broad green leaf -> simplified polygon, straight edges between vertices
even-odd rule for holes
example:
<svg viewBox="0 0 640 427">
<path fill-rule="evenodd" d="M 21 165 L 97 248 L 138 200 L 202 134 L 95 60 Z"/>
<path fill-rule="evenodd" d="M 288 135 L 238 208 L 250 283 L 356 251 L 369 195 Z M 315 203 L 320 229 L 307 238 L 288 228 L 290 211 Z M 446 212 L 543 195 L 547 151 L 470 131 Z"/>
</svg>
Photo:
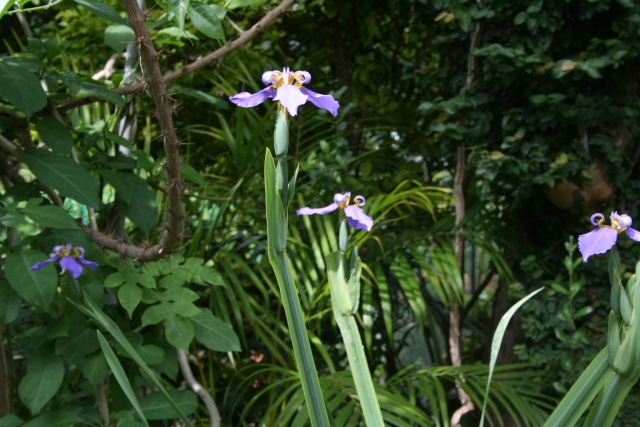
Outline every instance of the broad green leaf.
<svg viewBox="0 0 640 427">
<path fill-rule="evenodd" d="M 118 172 L 102 169 L 98 172 L 116 189 L 116 193 L 124 202 L 122 209 L 125 215 L 145 232 L 149 232 L 156 223 L 157 213 L 157 208 L 155 200 L 155 194 L 151 189 L 146 181 L 131 173 Z"/>
<path fill-rule="evenodd" d="M 135 34 L 132 28 L 127 25 L 115 24 L 111 25 L 105 29 L 104 38 L 105 43 L 112 48 L 117 52 L 121 52 L 126 49 L 128 43 L 135 41 Z"/>
<path fill-rule="evenodd" d="M 154 305 L 146 309 L 141 318 L 143 325 L 151 325 L 159 323 L 177 315 L 190 317 L 200 312 L 200 309 L 191 303 L 186 301 L 168 302 L 164 299 L 160 304 Z"/>
<path fill-rule="evenodd" d="M 29 218 L 39 225 L 43 227 L 59 229 L 73 229 L 78 227 L 76 221 L 64 210 L 58 206 L 48 205 L 43 205 L 45 206 L 26 207 L 23 211 Z"/>
<path fill-rule="evenodd" d="M 88 82 L 83 82 L 80 86 L 78 91 L 74 94 L 79 97 L 90 96 L 94 96 L 105 101 L 110 102 L 119 106 L 124 106 L 125 102 L 124 97 L 113 92 L 105 86 Z"/>
<path fill-rule="evenodd" d="M 18 393 L 22 402 L 27 406 L 32 414 L 38 413 L 47 402 L 55 395 L 62 383 L 64 375 L 64 368 L 62 358 L 54 355 L 49 347 L 44 346 L 39 348 L 31 354 L 27 362 L 27 373 L 20 382 L 18 389 Z"/>
<path fill-rule="evenodd" d="M 220 41 L 226 44 L 226 40 L 220 20 L 214 10 L 209 5 L 198 2 L 192 2 L 189 8 L 189 15 L 192 21 L 198 30 L 207 36 Z"/>
<path fill-rule="evenodd" d="M 75 317 L 69 326 L 68 336 L 58 338 L 56 341 L 56 354 L 67 356 L 83 356 L 91 353 L 99 349 L 99 344 L 95 332 L 95 327 L 91 326 L 82 316 Z"/>
<path fill-rule="evenodd" d="M 64 124 L 52 117 L 41 117 L 36 122 L 36 130 L 44 143 L 56 151 L 63 153 L 69 153 L 73 145 L 73 140 L 71 132 L 69 130 Z"/>
<path fill-rule="evenodd" d="M 122 271 L 116 272 L 108 276 L 103 285 L 108 288 L 117 287 L 127 283 L 134 284 L 139 284 L 146 288 L 152 289 L 155 288 L 155 282 L 152 277 L 145 273 L 135 270 L 130 270 L 126 271 Z"/>
<path fill-rule="evenodd" d="M 172 38 L 179 39 L 185 38 L 193 40 L 199 40 L 199 37 L 187 30 L 181 30 L 177 27 L 167 27 L 169 28 L 164 28 L 156 33 L 159 35 L 166 35 Z"/>
<path fill-rule="evenodd" d="M 221 109 L 229 109 L 229 103 L 225 100 L 220 99 L 222 98 L 215 97 L 205 92 L 195 89 L 187 87 L 177 84 L 172 84 L 171 89 L 177 93 L 180 93 L 210 104 L 215 106 Z"/>
<path fill-rule="evenodd" d="M 144 421 L 146 426 L 149 426 L 145 418 L 136 395 L 132 388 L 124 370 L 120 362 L 115 354 L 100 331 L 97 331 L 98 339 L 104 355 L 111 370 L 118 383 L 128 399 L 136 411 Z"/>
<path fill-rule="evenodd" d="M 46 185 L 58 191 L 62 196 L 71 198 L 82 204 L 92 207 L 97 208 L 99 204 L 98 195 L 98 182 L 82 167 L 69 158 L 45 150 L 29 148 L 22 153 L 22 158 L 32 172 Z"/>
<path fill-rule="evenodd" d="M 28 69 L 14 63 L 0 60 L 0 97 L 5 99 L 28 116 L 44 108 L 47 103 L 47 97 L 42 87 L 38 78 Z"/>
<path fill-rule="evenodd" d="M 189 8 L 189 0 L 167 0 L 167 4 L 169 8 L 170 12 L 172 12 L 178 25 L 179 30 L 182 31 L 184 30 L 184 23 L 187 12 Z"/>
<path fill-rule="evenodd" d="M 192 281 L 197 284 L 202 285 L 208 284 L 216 286 L 226 286 L 222 277 L 219 272 L 214 269 L 214 268 L 203 265 L 204 260 L 199 258 L 188 258 L 184 264 L 185 266 L 192 275 Z"/>
<path fill-rule="evenodd" d="M 24 423 L 21 419 L 14 415 L 7 415 L 1 418 L 0 419 L 0 427 L 18 427 L 23 425 Z"/>
<path fill-rule="evenodd" d="M 73 317 L 75 322 L 77 319 L 77 315 L 70 315 L 62 316 L 56 319 L 52 319 L 47 323 L 45 335 L 48 339 L 52 340 L 59 337 L 64 337 L 68 336 L 71 319 Z"/>
<path fill-rule="evenodd" d="M 156 324 L 162 322 L 165 328 L 168 342 L 173 345 L 187 350 L 190 343 L 193 340 L 195 333 L 193 325 L 187 318 L 195 315 L 199 313 L 200 309 L 191 302 L 199 298 L 198 294 L 185 288 L 175 288 L 156 294 L 159 299 L 159 304 L 154 305 L 146 309 L 141 318 L 143 325 L 147 325 Z"/>
<path fill-rule="evenodd" d="M 118 299 L 122 307 L 126 310 L 129 317 L 131 320 L 133 312 L 140 302 L 142 298 L 142 290 L 135 284 L 134 284 L 128 282 L 119 288 L 117 293 Z"/>
<path fill-rule="evenodd" d="M 47 266 L 37 271 L 30 272 L 29 269 L 38 262 L 47 260 L 50 257 L 42 253 L 30 250 L 24 250 L 19 252 L 11 253 L 7 257 L 5 263 L 5 274 L 9 283 L 19 296 L 29 303 L 38 306 L 46 311 L 51 304 L 55 295 L 58 279 L 55 265 Z"/>
<path fill-rule="evenodd" d="M 168 289 L 172 289 L 181 287 L 185 284 L 191 282 L 192 278 L 191 272 L 181 266 L 179 266 L 170 271 L 169 274 L 161 278 L 158 282 L 160 288 Z"/>
<path fill-rule="evenodd" d="M 186 351 L 193 340 L 195 336 L 195 332 L 194 327 L 190 320 L 181 316 L 175 315 L 171 315 L 166 318 L 163 324 L 165 328 L 167 341 L 173 346 L 181 348 Z"/>
<path fill-rule="evenodd" d="M 105 378 L 107 373 L 108 367 L 107 361 L 102 352 L 98 352 L 93 355 L 89 356 L 85 358 L 84 363 L 82 367 L 82 372 L 85 378 L 93 385 L 101 383 Z"/>
<path fill-rule="evenodd" d="M 14 1 L 12 0 L 0 0 L 0 18 L 5 14 L 14 3 Z M 0 427 L 3 425 L 0 422 Z"/>
<path fill-rule="evenodd" d="M 119 13 L 109 6 L 103 3 L 97 1 L 91 0 L 73 0 L 78 4 L 84 7 L 97 16 L 104 19 L 114 23 L 118 24 L 127 25 L 127 19 L 121 16 Z"/>
<path fill-rule="evenodd" d="M 94 96 L 98 98 L 115 104 L 120 106 L 124 106 L 126 98 L 113 92 L 103 85 L 95 83 L 87 78 L 75 73 L 68 71 L 60 71 L 58 74 L 64 81 L 72 92 L 74 96 L 82 97 L 87 96 Z"/>
<path fill-rule="evenodd" d="M 22 427 L 68 427 L 79 423 L 83 423 L 85 420 L 79 415 L 69 411 L 55 411 L 46 413 L 24 424 Z"/>
<path fill-rule="evenodd" d="M 227 10 L 224 6 L 217 4 L 210 4 L 209 6 L 213 9 L 219 19 L 222 20 L 226 17 Z"/>
<path fill-rule="evenodd" d="M 165 351 L 161 348 L 157 346 L 153 345 L 142 345 L 138 347 L 138 351 L 143 360 L 150 365 L 157 365 L 163 362 L 165 358 Z"/>
<path fill-rule="evenodd" d="M 196 169 L 189 165 L 183 164 L 181 167 L 181 177 L 201 186 L 205 186 L 205 181 L 200 174 Z"/>
<path fill-rule="evenodd" d="M 223 352 L 236 351 L 241 351 L 239 340 L 237 336 L 229 324 L 218 318 L 208 311 L 204 310 L 194 316 L 190 317 L 195 327 L 195 334 L 196 340 L 211 350 Z"/>
<path fill-rule="evenodd" d="M 260 0 L 231 0 L 227 2 L 229 3 L 225 5 L 227 9 L 231 10 L 236 8 L 245 7 L 253 4 L 259 1 Z"/>
<path fill-rule="evenodd" d="M 6 324 L 10 324 L 17 318 L 20 307 L 20 298 L 16 292 L 11 287 L 6 279 L 0 279 L 0 321 Z"/>
<path fill-rule="evenodd" d="M 166 396 L 159 392 L 153 392 L 142 398 L 140 404 L 147 420 L 161 420 L 178 418 L 179 414 L 176 410 L 167 400 Z M 196 394 L 189 390 L 168 390 L 169 395 L 176 405 L 181 408 L 182 412 L 187 415 L 195 412 L 198 406 L 198 400 Z"/>
</svg>

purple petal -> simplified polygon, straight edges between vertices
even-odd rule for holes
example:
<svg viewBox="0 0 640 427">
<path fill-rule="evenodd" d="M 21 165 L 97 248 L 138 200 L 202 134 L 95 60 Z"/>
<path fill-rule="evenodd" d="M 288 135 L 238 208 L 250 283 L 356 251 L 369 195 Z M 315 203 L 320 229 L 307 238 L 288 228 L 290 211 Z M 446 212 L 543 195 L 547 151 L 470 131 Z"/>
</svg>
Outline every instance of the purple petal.
<svg viewBox="0 0 640 427">
<path fill-rule="evenodd" d="M 264 72 L 262 76 L 262 80 L 265 85 L 271 85 L 276 83 L 276 80 L 273 74 L 279 72 L 276 70 L 273 71 L 268 71 Z"/>
<path fill-rule="evenodd" d="M 54 255 L 49 259 L 45 261 L 38 262 L 29 269 L 29 271 L 35 271 L 40 269 L 44 267 L 49 264 L 58 260 L 58 256 Z"/>
<path fill-rule="evenodd" d="M 590 221 L 594 226 L 598 226 L 598 221 L 599 221 L 604 218 L 604 215 L 601 213 L 595 213 L 590 217 Z"/>
<path fill-rule="evenodd" d="M 336 193 L 334 196 L 334 203 L 342 204 L 346 204 L 350 198 L 351 193 L 349 192 L 347 192 L 343 194 L 339 193 Z"/>
<path fill-rule="evenodd" d="M 344 211 L 347 218 L 347 223 L 351 226 L 357 229 L 362 230 L 369 232 L 372 228 L 373 224 L 373 218 L 365 214 L 363 210 L 357 206 L 353 205 L 345 207 Z"/>
<path fill-rule="evenodd" d="M 81 257 L 78 257 L 77 260 L 82 266 L 90 268 L 93 270 L 95 270 L 98 266 L 99 265 L 95 262 L 87 260 Z"/>
<path fill-rule="evenodd" d="M 261 91 L 253 94 L 246 92 L 239 93 L 229 98 L 232 102 L 239 106 L 246 108 L 250 108 L 263 103 L 267 99 L 272 98 L 276 95 L 276 91 L 273 87 L 269 86 Z"/>
<path fill-rule="evenodd" d="M 319 108 L 324 109 L 330 112 L 334 117 L 337 116 L 337 112 L 339 107 L 339 103 L 330 95 L 325 95 L 316 93 L 302 86 L 299 91 L 308 96 L 308 101 L 310 102 Z"/>
<path fill-rule="evenodd" d="M 73 278 L 76 279 L 82 274 L 83 268 L 76 260 L 75 258 L 71 257 L 63 257 L 60 261 L 61 267 L 68 271 L 72 274 Z"/>
<path fill-rule="evenodd" d="M 334 211 L 338 208 L 338 204 L 336 203 L 332 203 L 332 204 L 322 208 L 312 208 L 306 207 L 299 209 L 296 211 L 297 215 L 311 215 L 316 214 L 323 215 Z"/>
<path fill-rule="evenodd" d="M 303 94 L 300 88 L 294 85 L 283 85 L 277 89 L 277 95 L 273 100 L 279 101 L 282 106 L 286 108 L 290 115 L 293 116 L 297 115 L 297 111 L 298 107 L 306 103 L 308 96 Z"/>
<path fill-rule="evenodd" d="M 615 229 L 609 228 L 598 228 L 590 232 L 579 236 L 578 241 L 578 245 L 584 261 L 585 263 L 591 255 L 606 253 L 616 242 L 618 233 Z"/>
<path fill-rule="evenodd" d="M 627 228 L 627 230 L 625 230 L 626 234 L 632 239 L 636 241 L 640 241 L 640 232 L 632 228 Z"/>
</svg>

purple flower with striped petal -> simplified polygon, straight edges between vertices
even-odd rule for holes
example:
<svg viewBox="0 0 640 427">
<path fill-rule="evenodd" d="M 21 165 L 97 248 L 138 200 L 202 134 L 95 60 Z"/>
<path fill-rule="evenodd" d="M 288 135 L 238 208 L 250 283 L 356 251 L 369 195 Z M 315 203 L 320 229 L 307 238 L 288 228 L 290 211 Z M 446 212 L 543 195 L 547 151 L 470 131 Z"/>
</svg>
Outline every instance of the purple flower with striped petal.
<svg viewBox="0 0 640 427">
<path fill-rule="evenodd" d="M 632 219 L 629 215 L 625 214 L 620 215 L 616 212 L 612 212 L 610 217 L 611 225 L 604 225 L 604 215 L 601 213 L 592 214 L 590 220 L 593 225 L 599 227 L 590 232 L 579 236 L 578 241 L 578 246 L 583 258 L 585 263 L 591 255 L 606 253 L 616 243 L 618 234 L 624 232 L 632 239 L 636 241 L 640 241 L 640 232 L 632 228 Z"/>
<path fill-rule="evenodd" d="M 264 89 L 256 93 L 241 92 L 229 98 L 232 102 L 241 107 L 250 108 L 260 104 L 270 98 L 278 102 L 283 109 L 283 113 L 288 111 L 291 116 L 297 115 L 297 108 L 308 101 L 320 108 L 329 111 L 333 116 L 337 116 L 337 111 L 339 107 L 339 103 L 330 95 L 317 94 L 301 85 L 311 82 L 311 74 L 305 71 L 299 71 L 291 72 L 288 68 L 284 68 L 283 71 L 266 71 L 262 76 L 263 83 L 268 86 Z"/>
<path fill-rule="evenodd" d="M 373 223 L 373 218 L 365 214 L 360 206 L 364 206 L 366 202 L 365 198 L 359 195 L 354 197 L 354 205 L 349 205 L 351 195 L 350 191 L 343 194 L 337 193 L 334 197 L 334 203 L 322 208 L 312 208 L 306 207 L 296 210 L 297 215 L 311 215 L 316 214 L 323 215 L 334 211 L 339 208 L 343 210 L 348 224 L 353 227 L 360 230 L 369 231 L 372 229 Z"/>
<path fill-rule="evenodd" d="M 71 244 L 54 246 L 50 259 L 36 263 L 29 271 L 35 271 L 43 268 L 47 265 L 54 262 L 59 261 L 60 266 L 63 268 L 62 273 L 66 270 L 70 272 L 75 280 L 82 274 L 84 266 L 95 270 L 98 266 L 97 262 L 89 261 L 84 259 L 84 249 L 81 247 L 72 247 Z"/>
</svg>

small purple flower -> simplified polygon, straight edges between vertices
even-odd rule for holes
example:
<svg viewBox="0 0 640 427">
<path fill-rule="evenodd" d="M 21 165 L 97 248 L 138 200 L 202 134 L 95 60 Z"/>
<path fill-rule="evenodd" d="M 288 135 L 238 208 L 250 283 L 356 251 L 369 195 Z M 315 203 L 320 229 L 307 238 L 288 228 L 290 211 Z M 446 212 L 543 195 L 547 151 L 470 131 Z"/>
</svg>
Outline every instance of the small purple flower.
<svg viewBox="0 0 640 427">
<path fill-rule="evenodd" d="M 359 195 L 354 197 L 354 205 L 349 205 L 351 195 L 350 191 L 343 194 L 337 193 L 334 197 L 334 203 L 322 208 L 310 208 L 306 207 L 296 210 L 297 215 L 309 215 L 318 214 L 323 215 L 334 211 L 339 208 L 343 209 L 348 224 L 353 227 L 360 230 L 369 231 L 372 229 L 373 223 L 373 218 L 365 214 L 360 206 L 364 206 L 366 202 L 365 198 Z"/>
<path fill-rule="evenodd" d="M 320 108 L 324 109 L 330 112 L 333 116 L 337 116 L 337 111 L 339 107 L 339 103 L 330 95 L 317 94 L 301 85 L 311 82 L 311 74 L 305 71 L 299 71 L 291 72 L 288 68 L 284 68 L 282 72 L 277 70 L 271 71 L 266 71 L 262 76 L 263 83 L 268 86 L 261 91 L 253 94 L 246 92 L 239 93 L 231 97 L 230 100 L 237 105 L 242 107 L 249 108 L 261 104 L 269 98 L 279 102 L 283 109 L 293 116 L 297 115 L 297 108 L 308 101 Z"/>
<path fill-rule="evenodd" d="M 98 266 L 97 262 L 89 261 L 84 259 L 84 249 L 81 247 L 73 247 L 69 244 L 54 247 L 50 259 L 36 263 L 29 271 L 35 271 L 41 269 L 52 262 L 59 261 L 60 265 L 63 269 L 63 271 L 68 270 L 72 275 L 75 280 L 83 273 L 83 267 L 87 267 L 95 270 Z"/>
<path fill-rule="evenodd" d="M 630 228 L 632 224 L 632 218 L 626 214 L 619 215 L 613 211 L 610 217 L 611 225 L 604 225 L 604 215 L 600 213 L 592 214 L 590 220 L 593 225 L 599 227 L 590 232 L 579 236 L 578 241 L 578 246 L 585 263 L 591 255 L 606 253 L 616 242 L 618 234 L 624 232 L 632 239 L 636 241 L 640 241 L 640 232 L 632 228 Z"/>
</svg>

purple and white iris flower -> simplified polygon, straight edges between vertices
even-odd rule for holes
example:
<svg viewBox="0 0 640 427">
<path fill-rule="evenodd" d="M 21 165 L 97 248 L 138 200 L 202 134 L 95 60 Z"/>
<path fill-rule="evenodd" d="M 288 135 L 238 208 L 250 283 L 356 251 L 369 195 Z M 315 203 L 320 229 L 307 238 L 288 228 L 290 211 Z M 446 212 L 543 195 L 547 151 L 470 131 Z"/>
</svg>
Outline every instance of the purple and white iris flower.
<svg viewBox="0 0 640 427">
<path fill-rule="evenodd" d="M 593 225 L 599 227 L 590 232 L 579 236 L 578 241 L 578 246 L 583 258 L 585 263 L 591 255 L 606 253 L 616 243 L 618 234 L 624 232 L 632 239 L 636 241 L 640 241 L 640 232 L 632 228 L 632 219 L 629 215 L 625 214 L 620 215 L 616 212 L 612 212 L 610 217 L 611 225 L 604 225 L 605 216 L 601 213 L 596 213 L 591 216 L 590 220 Z"/>
<path fill-rule="evenodd" d="M 316 93 L 302 86 L 304 84 L 308 84 L 311 80 L 311 75 L 306 71 L 299 71 L 291 72 L 288 68 L 284 68 L 283 71 L 266 71 L 262 76 L 263 83 L 268 86 L 259 92 L 252 94 L 245 92 L 241 92 L 229 98 L 236 105 L 247 108 L 257 106 L 272 97 L 274 101 L 278 101 L 284 110 L 284 112 L 288 111 L 291 116 L 297 115 L 297 108 L 308 101 L 318 107 L 329 111 L 333 116 L 337 116 L 337 111 L 339 107 L 339 103 L 330 95 L 325 95 Z"/>
<path fill-rule="evenodd" d="M 353 227 L 360 230 L 369 231 L 372 229 L 373 223 L 373 218 L 365 214 L 361 207 L 365 205 L 366 201 L 364 197 L 359 195 L 354 197 L 354 205 L 349 205 L 351 195 L 350 191 L 343 194 L 337 193 L 334 197 L 334 203 L 322 208 L 312 208 L 306 207 L 296 210 L 297 215 L 311 215 L 316 214 L 323 215 L 334 211 L 339 208 L 343 210 L 348 224 Z"/>
<path fill-rule="evenodd" d="M 82 274 L 84 266 L 95 270 L 98 266 L 97 262 L 89 261 L 84 259 L 84 249 L 81 247 L 73 247 L 69 244 L 54 247 L 50 259 L 36 263 L 29 271 L 35 271 L 43 268 L 49 264 L 58 261 L 64 272 L 66 270 L 70 272 L 75 280 Z"/>
</svg>

